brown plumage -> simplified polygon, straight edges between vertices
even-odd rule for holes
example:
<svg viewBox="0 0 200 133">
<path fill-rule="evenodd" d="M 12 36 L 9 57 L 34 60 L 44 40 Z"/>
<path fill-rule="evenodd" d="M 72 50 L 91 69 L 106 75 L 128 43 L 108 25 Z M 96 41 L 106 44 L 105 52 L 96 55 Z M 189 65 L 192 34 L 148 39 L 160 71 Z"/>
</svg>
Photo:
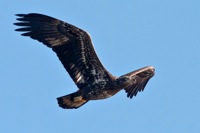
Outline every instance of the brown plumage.
<svg viewBox="0 0 200 133">
<path fill-rule="evenodd" d="M 68 95 L 57 98 L 59 106 L 66 109 L 77 108 L 81 106 L 90 100 L 104 99 L 114 95 L 118 92 L 123 89 L 127 92 L 127 96 L 131 98 L 137 95 L 138 92 L 143 91 L 145 86 L 150 78 L 154 75 L 154 68 L 150 66 L 142 68 L 119 77 L 118 78 L 110 74 L 104 67 L 101 63 L 96 54 L 90 37 L 86 32 L 72 25 L 62 21 L 42 14 L 31 13 L 29 14 L 17 14 L 18 18 L 17 19 L 19 22 L 13 24 L 23 27 L 15 30 L 26 33 L 21 34 L 24 36 L 28 36 L 43 43 L 45 45 L 53 50 L 57 55 L 59 59 L 79 89 L 78 91 Z"/>
</svg>

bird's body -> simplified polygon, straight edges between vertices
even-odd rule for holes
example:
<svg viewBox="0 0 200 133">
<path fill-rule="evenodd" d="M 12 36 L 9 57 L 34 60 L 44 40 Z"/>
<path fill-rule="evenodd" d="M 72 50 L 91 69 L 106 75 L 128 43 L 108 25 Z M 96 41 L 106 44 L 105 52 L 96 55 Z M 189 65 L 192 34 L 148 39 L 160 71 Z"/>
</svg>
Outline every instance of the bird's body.
<svg viewBox="0 0 200 133">
<path fill-rule="evenodd" d="M 16 19 L 20 22 L 14 24 L 18 26 L 23 26 L 15 31 L 24 31 L 23 36 L 28 36 L 41 42 L 54 51 L 65 68 L 79 89 L 78 91 L 68 95 L 57 98 L 59 106 L 63 108 L 77 108 L 81 106 L 90 100 L 95 100 L 104 99 L 112 96 L 118 92 L 123 89 L 127 92 L 127 96 L 131 98 L 136 95 L 139 91 L 143 91 L 148 81 L 154 74 L 154 68 L 150 66 L 142 68 L 119 77 L 118 78 L 110 74 L 104 67 L 101 63 L 97 56 L 95 51 L 91 40 L 89 35 L 84 31 L 72 25 L 57 19 L 41 14 L 32 13 L 30 14 L 17 14 L 21 18 Z"/>
</svg>

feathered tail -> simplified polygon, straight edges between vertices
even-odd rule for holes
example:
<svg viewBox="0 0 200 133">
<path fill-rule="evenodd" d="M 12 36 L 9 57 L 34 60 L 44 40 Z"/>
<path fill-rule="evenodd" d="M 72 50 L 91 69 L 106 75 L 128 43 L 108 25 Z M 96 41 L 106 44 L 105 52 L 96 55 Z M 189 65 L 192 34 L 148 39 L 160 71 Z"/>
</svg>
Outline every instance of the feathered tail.
<svg viewBox="0 0 200 133">
<path fill-rule="evenodd" d="M 66 109 L 74 109 L 78 108 L 83 105 L 87 102 L 89 101 L 84 99 L 83 98 L 79 93 L 79 91 L 77 91 L 77 92 L 69 94 L 70 95 L 67 95 L 57 98 L 58 103 L 61 108 Z"/>
</svg>

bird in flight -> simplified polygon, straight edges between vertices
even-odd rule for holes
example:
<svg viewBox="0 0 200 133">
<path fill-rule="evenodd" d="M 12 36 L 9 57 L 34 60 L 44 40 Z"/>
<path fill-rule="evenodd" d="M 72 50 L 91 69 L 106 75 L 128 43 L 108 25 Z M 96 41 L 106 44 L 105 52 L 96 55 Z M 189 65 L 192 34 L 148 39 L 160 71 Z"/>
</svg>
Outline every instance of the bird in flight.
<svg viewBox="0 0 200 133">
<path fill-rule="evenodd" d="M 64 67 L 71 77 L 78 88 L 78 91 L 58 98 L 57 99 L 59 106 L 65 109 L 74 109 L 78 108 L 86 103 L 91 100 L 96 100 L 108 98 L 114 95 L 121 90 L 124 89 L 127 94 L 127 97 L 131 98 L 137 95 L 138 92 L 143 91 L 147 83 L 151 77 L 153 77 L 155 70 L 152 66 L 148 66 L 131 72 L 126 74 L 119 77 L 115 77 L 106 70 L 100 61 L 95 51 L 90 37 L 88 33 L 83 30 L 63 21 L 57 19 L 52 17 L 36 13 L 32 13 L 28 14 L 16 14 L 18 22 L 13 24 L 21 27 L 15 30 L 17 31 L 24 32 L 20 35 L 27 36 L 33 39 L 37 40 L 53 50 L 57 55 Z"/>
</svg>

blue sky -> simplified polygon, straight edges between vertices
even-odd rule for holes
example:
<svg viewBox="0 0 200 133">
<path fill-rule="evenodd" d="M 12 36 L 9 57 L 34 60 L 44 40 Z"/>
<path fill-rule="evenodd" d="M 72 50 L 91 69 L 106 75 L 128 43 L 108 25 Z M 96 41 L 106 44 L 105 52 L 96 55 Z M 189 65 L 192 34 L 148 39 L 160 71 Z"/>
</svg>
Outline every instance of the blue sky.
<svg viewBox="0 0 200 133">
<path fill-rule="evenodd" d="M 104 1 L 82 0 L 66 1 L 43 0 L 42 2 L 28 1 L 30 2 L 21 1 L 1 0 L 2 4 L 0 9 L 1 25 L 0 29 L 1 33 L 1 39 L 0 60 L 1 64 L 0 71 L 0 86 L 1 90 L 0 103 L 1 107 L 0 112 L 0 132 L 5 133 L 49 133 L 62 132 L 75 133 L 79 132 L 96 133 L 108 133 L 112 132 L 119 133 L 125 132 L 148 133 L 200 133 L 200 89 L 199 85 L 200 81 L 200 7 L 200 0 L 151 0 L 116 1 L 116 0 Z M 12 24 L 16 22 L 14 14 L 19 13 L 41 13 L 55 17 L 77 26 L 87 31 L 91 36 L 97 53 L 104 66 L 114 75 L 119 76 L 136 69 L 150 65 L 155 67 L 156 73 L 147 85 L 144 92 L 140 93 L 131 100 L 126 97 L 126 93 L 122 91 L 109 99 L 89 102 L 77 110 L 64 110 L 58 107 L 56 98 L 67 94 L 76 91 L 76 87 L 54 53 L 45 46 L 38 42 L 29 38 L 20 36 L 21 35 L 13 30 L 17 27 Z"/>
</svg>

